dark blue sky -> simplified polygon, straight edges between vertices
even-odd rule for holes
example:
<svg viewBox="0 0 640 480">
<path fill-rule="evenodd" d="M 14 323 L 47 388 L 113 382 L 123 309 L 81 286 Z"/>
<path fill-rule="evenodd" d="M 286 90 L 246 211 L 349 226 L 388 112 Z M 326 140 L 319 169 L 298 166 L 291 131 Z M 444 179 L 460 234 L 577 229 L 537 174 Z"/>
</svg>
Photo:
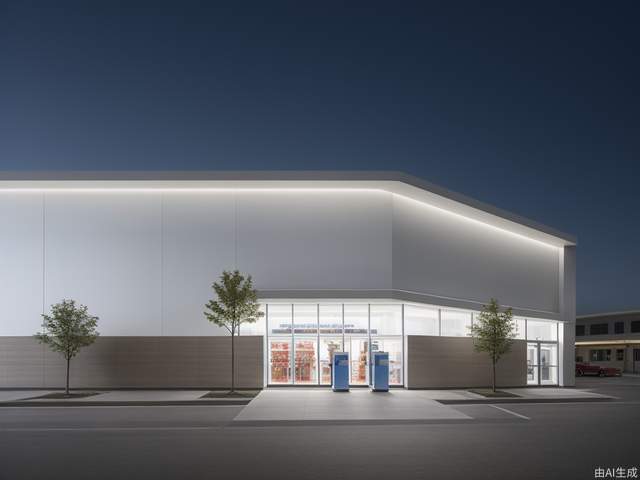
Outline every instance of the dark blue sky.
<svg viewBox="0 0 640 480">
<path fill-rule="evenodd" d="M 490 7 L 451 2 L 446 7 L 397 2 L 350 2 L 350 8 L 327 2 L 258 3 L 215 8 L 181 2 L 118 7 L 116 2 L 43 2 L 43 6 L 21 1 L 0 3 L 0 170 L 222 169 L 399 169 L 578 236 L 578 313 L 640 308 L 640 167 L 640 33 L 640 3 L 631 1 L 565 4 L 508 2 Z"/>
</svg>

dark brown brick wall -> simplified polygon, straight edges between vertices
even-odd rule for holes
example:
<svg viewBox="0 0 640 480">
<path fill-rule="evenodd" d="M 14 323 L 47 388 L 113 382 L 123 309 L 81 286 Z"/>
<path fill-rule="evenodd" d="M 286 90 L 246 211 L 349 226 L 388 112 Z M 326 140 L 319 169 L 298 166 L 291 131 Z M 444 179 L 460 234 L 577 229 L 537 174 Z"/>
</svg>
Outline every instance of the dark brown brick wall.
<svg viewBox="0 0 640 480">
<path fill-rule="evenodd" d="M 491 360 L 487 354 L 474 351 L 473 344 L 473 339 L 461 337 L 407 336 L 408 373 L 407 382 L 408 388 L 458 388 L 487 386 L 491 384 Z M 498 386 L 526 386 L 526 340 L 516 340 L 510 353 L 502 357 L 498 362 L 496 375 Z"/>
<path fill-rule="evenodd" d="M 71 387 L 76 388 L 204 388 L 229 387 L 231 378 L 231 338 L 227 336 L 211 337 L 99 337 L 95 344 L 82 350 L 71 362 Z M 0 387 L 54 388 L 64 386 L 65 362 L 61 355 L 51 351 L 30 337 L 0 337 Z M 236 386 L 248 388 L 263 387 L 263 336 L 241 336 L 236 338 Z"/>
</svg>

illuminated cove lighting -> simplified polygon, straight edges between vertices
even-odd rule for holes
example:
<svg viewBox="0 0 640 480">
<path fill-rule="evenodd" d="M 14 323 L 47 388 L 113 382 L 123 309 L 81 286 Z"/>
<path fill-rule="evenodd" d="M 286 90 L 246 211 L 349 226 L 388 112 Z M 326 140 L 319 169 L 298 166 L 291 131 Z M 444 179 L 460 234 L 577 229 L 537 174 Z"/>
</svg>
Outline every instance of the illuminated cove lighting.
<svg viewBox="0 0 640 480">
<path fill-rule="evenodd" d="M 351 188 L 291 187 L 267 188 L 251 187 L 247 188 L 241 187 L 112 187 L 23 187 L 0 188 L 0 193 L 80 194 L 161 194 L 184 193 L 233 193 L 321 193 L 347 193 L 351 194 L 364 193 L 376 193 L 389 194 L 397 198 L 402 199 L 453 217 L 506 234 L 557 250 L 558 246 L 500 227 L 473 218 L 435 205 L 384 189 L 376 188 Z"/>
</svg>

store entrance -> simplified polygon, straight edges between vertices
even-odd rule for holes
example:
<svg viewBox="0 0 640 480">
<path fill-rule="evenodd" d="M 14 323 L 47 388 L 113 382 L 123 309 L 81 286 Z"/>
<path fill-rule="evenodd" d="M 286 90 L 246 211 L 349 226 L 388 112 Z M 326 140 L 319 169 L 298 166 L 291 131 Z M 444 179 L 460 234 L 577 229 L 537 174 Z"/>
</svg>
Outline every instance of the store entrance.
<svg viewBox="0 0 640 480">
<path fill-rule="evenodd" d="M 558 381 L 558 348 L 556 343 L 534 342 L 527 343 L 527 385 L 557 385 Z"/>
<path fill-rule="evenodd" d="M 343 346 L 342 337 L 320 337 L 319 361 L 320 375 L 320 385 L 331 385 L 332 377 L 332 368 L 333 352 L 343 352 Z"/>
<path fill-rule="evenodd" d="M 304 385 L 307 384 L 318 384 L 318 379 L 317 370 L 318 366 L 317 359 L 318 361 L 317 342 L 316 338 L 303 338 L 294 338 L 294 356 L 295 360 L 294 379 L 294 384 Z"/>
<path fill-rule="evenodd" d="M 368 385 L 369 381 L 369 344 L 368 337 L 347 337 L 346 342 L 347 340 L 350 344 L 347 350 L 350 355 L 350 381 L 351 385 Z"/>
<path fill-rule="evenodd" d="M 369 384 L 370 372 L 370 356 L 372 351 L 384 351 L 389 353 L 389 381 L 391 385 L 402 385 L 402 338 L 387 337 L 344 336 L 344 341 L 342 336 L 296 336 L 287 336 L 271 337 L 267 343 L 268 367 L 268 385 L 318 385 L 329 386 L 331 382 L 331 363 L 334 352 L 348 352 L 350 357 L 349 372 L 350 384 L 354 386 L 365 386 Z"/>
<path fill-rule="evenodd" d="M 403 331 L 403 307 L 399 305 L 336 303 L 325 304 L 307 303 L 294 304 L 284 303 L 268 303 L 265 308 L 266 326 L 265 359 L 265 384 L 270 385 L 330 386 L 332 376 L 331 363 L 334 352 L 349 352 L 349 381 L 352 386 L 368 386 L 370 378 L 370 360 L 372 352 L 383 351 L 389 353 L 389 385 L 402 386 L 404 382 L 403 369 L 404 354 Z"/>
</svg>

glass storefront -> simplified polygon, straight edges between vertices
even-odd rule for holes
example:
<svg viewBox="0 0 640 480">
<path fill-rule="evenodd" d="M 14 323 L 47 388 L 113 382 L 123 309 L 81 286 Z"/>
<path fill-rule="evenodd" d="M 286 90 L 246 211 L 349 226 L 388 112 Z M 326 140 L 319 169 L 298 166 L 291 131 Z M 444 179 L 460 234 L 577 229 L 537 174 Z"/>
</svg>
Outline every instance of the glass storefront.
<svg viewBox="0 0 640 480">
<path fill-rule="evenodd" d="M 368 335 L 369 331 L 369 307 L 367 304 L 361 305 L 348 304 L 343 306 L 344 328 L 344 335 Z"/>
<path fill-rule="evenodd" d="M 439 336 L 440 324 L 438 309 L 426 307 L 410 305 L 405 305 L 404 310 L 404 324 L 405 334 L 410 335 Z"/>
<path fill-rule="evenodd" d="M 528 340 L 547 341 L 557 341 L 557 322 L 531 320 L 527 320 L 526 328 L 527 330 L 526 335 Z"/>
<path fill-rule="evenodd" d="M 322 304 L 318 306 L 319 320 L 319 331 L 320 335 L 342 335 L 343 333 L 342 305 L 340 304 L 324 305 Z"/>
<path fill-rule="evenodd" d="M 275 385 L 331 385 L 331 363 L 333 352 L 345 351 L 350 353 L 350 380 L 352 385 L 369 385 L 371 350 L 389 351 L 390 357 L 390 385 L 403 385 L 403 308 L 402 304 L 377 305 L 351 303 L 347 304 L 323 304 L 309 303 L 291 304 L 269 303 L 265 306 L 267 330 L 268 369 L 267 383 Z"/>
<path fill-rule="evenodd" d="M 441 310 L 441 336 L 468 336 L 472 317 L 470 312 L 466 312 L 449 310 Z"/>
<path fill-rule="evenodd" d="M 284 335 L 292 333 L 292 318 L 293 312 L 292 305 L 285 305 L 272 304 L 268 306 L 268 316 L 267 314 L 268 331 L 269 335 Z"/>
<path fill-rule="evenodd" d="M 379 335 L 402 336 L 402 305 L 370 305 L 370 332 L 372 336 Z"/>
<path fill-rule="evenodd" d="M 266 322 L 267 369 L 266 382 L 272 385 L 331 385 L 331 363 L 333 352 L 345 351 L 350 353 L 350 380 L 352 385 L 368 385 L 370 374 L 370 352 L 383 351 L 389 352 L 390 385 L 402 386 L 404 382 L 404 335 L 453 336 L 469 336 L 469 328 L 477 312 L 439 308 L 434 306 L 396 303 L 274 303 L 268 302 L 264 307 Z M 517 338 L 527 341 L 527 385 L 554 385 L 558 383 L 558 322 L 535 319 L 516 318 Z"/>
</svg>

